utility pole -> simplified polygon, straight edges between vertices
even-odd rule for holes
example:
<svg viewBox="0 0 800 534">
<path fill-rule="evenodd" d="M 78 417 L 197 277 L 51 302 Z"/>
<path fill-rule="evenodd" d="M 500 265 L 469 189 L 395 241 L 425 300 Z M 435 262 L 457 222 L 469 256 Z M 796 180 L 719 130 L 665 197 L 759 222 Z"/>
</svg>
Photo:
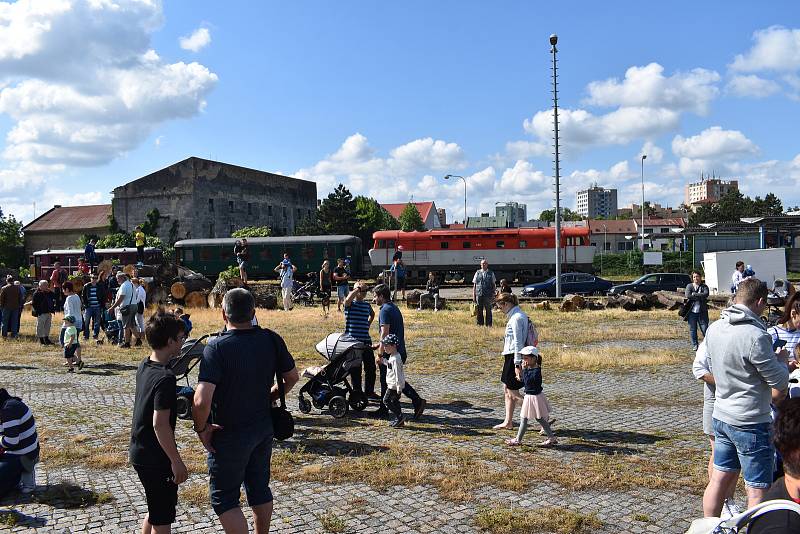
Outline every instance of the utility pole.
<svg viewBox="0 0 800 534">
<path fill-rule="evenodd" d="M 558 110 L 557 57 L 557 50 L 556 46 L 558 38 L 556 34 L 552 34 L 549 39 L 551 46 L 552 64 L 553 99 L 554 121 L 554 157 L 555 189 L 555 284 L 556 298 L 561 298 L 561 257 L 560 253 L 561 229 L 560 196 L 560 173 L 559 150 Z"/>
</svg>

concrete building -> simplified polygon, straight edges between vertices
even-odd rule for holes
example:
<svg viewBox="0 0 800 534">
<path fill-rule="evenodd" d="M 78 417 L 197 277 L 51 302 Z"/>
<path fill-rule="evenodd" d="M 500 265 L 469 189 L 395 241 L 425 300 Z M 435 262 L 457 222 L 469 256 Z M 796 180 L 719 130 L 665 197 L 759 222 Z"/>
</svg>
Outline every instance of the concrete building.
<svg viewBox="0 0 800 534">
<path fill-rule="evenodd" d="M 24 245 L 26 257 L 39 250 L 76 248 L 78 239 L 85 235 L 96 235 L 100 237 L 109 234 L 109 220 L 113 207 L 107 203 L 102 205 L 74 206 L 64 207 L 56 205 L 23 227 L 24 239 Z"/>
<path fill-rule="evenodd" d="M 594 185 L 588 189 L 577 192 L 577 207 L 576 212 L 583 217 L 590 219 L 599 218 L 607 218 L 617 216 L 617 189 L 605 189 Z"/>
<path fill-rule="evenodd" d="M 662 219 L 675 218 L 684 218 L 688 217 L 688 211 L 680 208 L 664 207 L 657 203 L 648 204 L 648 209 L 644 216 L 649 217 Z M 633 203 L 629 207 L 619 208 L 617 215 L 622 217 L 637 218 L 641 218 L 641 205 Z"/>
<path fill-rule="evenodd" d="M 316 217 L 317 203 L 316 183 L 238 166 L 195 157 L 191 157 L 114 189 L 112 203 L 114 218 L 121 229 L 130 231 L 146 220 L 146 214 L 153 209 L 158 209 L 161 218 L 157 233 L 160 238 L 167 242 L 188 238 L 227 238 L 237 229 L 247 226 L 269 226 L 275 235 L 291 235 L 296 225 L 305 218 Z"/>
<path fill-rule="evenodd" d="M 509 227 L 509 222 L 505 216 L 492 216 L 488 213 L 483 213 L 478 217 L 468 217 L 466 228 L 471 229 L 498 228 L 505 228 Z"/>
<path fill-rule="evenodd" d="M 631 220 L 593 220 L 589 219 L 588 224 L 590 231 L 590 244 L 595 246 L 598 254 L 605 248 L 605 253 L 620 253 L 636 249 L 636 242 L 637 228 L 635 222 Z"/>
<path fill-rule="evenodd" d="M 678 232 L 683 230 L 686 225 L 685 219 L 679 218 L 673 218 L 669 219 L 644 219 L 645 250 L 661 250 L 665 251 L 678 250 L 682 239 Z M 641 220 L 632 220 L 636 226 L 636 231 L 637 235 L 641 235 Z"/>
<path fill-rule="evenodd" d="M 440 227 L 443 228 L 447 226 L 446 217 L 446 209 L 444 208 L 437 208 L 436 210 L 439 221 Z"/>
<path fill-rule="evenodd" d="M 701 182 L 690 183 L 685 186 L 685 205 L 691 207 L 694 212 L 700 205 L 717 203 L 725 194 L 731 191 L 738 190 L 738 181 L 734 180 L 726 181 L 717 178 L 705 179 L 701 177 Z"/>
<path fill-rule="evenodd" d="M 495 216 L 498 218 L 505 218 L 509 227 L 518 227 L 523 223 L 527 221 L 527 205 L 516 202 L 506 202 L 495 206 Z"/>
<path fill-rule="evenodd" d="M 416 207 L 425 225 L 428 230 L 442 227 L 437 209 L 434 202 L 430 201 L 431 202 L 415 202 L 413 203 Z M 381 206 L 389 212 L 395 219 L 399 220 L 401 213 L 408 203 L 395 203 L 391 204 L 381 204 Z"/>
</svg>

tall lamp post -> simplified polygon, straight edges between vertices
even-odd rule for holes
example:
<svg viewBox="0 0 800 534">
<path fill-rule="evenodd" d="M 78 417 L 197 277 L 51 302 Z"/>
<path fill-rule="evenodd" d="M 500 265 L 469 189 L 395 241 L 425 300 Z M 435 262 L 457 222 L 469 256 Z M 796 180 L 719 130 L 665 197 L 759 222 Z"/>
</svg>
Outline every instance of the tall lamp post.
<svg viewBox="0 0 800 534">
<path fill-rule="evenodd" d="M 641 157 L 641 173 L 642 195 L 641 218 L 642 223 L 641 238 L 641 249 L 643 253 L 645 249 L 645 228 L 644 223 L 645 197 L 644 182 L 643 165 L 647 155 L 643 154 Z"/>
<path fill-rule="evenodd" d="M 448 180 L 452 178 L 460 178 L 464 183 L 464 226 L 466 229 L 467 223 L 467 186 L 466 179 L 462 176 L 448 174 L 444 176 L 444 179 Z"/>
<path fill-rule="evenodd" d="M 558 96 L 557 71 L 557 50 L 556 46 L 558 39 L 557 34 L 553 34 L 548 38 L 551 45 L 552 63 L 553 100 L 554 132 L 554 157 L 555 201 L 555 294 L 556 298 L 561 298 L 561 259 L 560 252 L 561 224 L 560 201 L 560 173 L 559 150 Z"/>
<path fill-rule="evenodd" d="M 603 223 L 602 229 L 603 227 L 604 235 L 604 241 L 603 248 L 601 252 L 601 276 L 603 273 L 603 263 L 604 253 L 606 249 L 607 237 L 607 225 Z"/>
</svg>

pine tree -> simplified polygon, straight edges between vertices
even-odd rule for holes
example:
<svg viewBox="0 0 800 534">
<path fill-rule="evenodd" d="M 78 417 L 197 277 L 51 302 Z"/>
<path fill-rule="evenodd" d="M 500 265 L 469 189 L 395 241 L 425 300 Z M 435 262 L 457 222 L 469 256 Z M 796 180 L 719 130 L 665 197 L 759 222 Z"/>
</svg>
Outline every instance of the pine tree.
<svg viewBox="0 0 800 534">
<path fill-rule="evenodd" d="M 425 225 L 417 208 L 413 203 L 409 202 L 405 207 L 401 213 L 399 219 L 400 226 L 403 231 L 426 231 Z"/>
<path fill-rule="evenodd" d="M 356 204 L 351 193 L 343 184 L 339 184 L 336 189 L 323 200 L 318 213 L 318 219 L 321 226 L 326 234 L 352 234 L 353 230 L 356 226 Z"/>
</svg>

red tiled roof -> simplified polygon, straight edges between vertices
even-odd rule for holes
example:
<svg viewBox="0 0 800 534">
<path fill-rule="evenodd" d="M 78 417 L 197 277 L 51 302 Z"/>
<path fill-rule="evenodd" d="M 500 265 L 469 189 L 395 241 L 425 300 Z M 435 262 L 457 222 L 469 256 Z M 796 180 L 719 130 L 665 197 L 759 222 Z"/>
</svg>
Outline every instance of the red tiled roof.
<svg viewBox="0 0 800 534">
<path fill-rule="evenodd" d="M 605 232 L 609 234 L 617 234 L 636 235 L 637 233 L 636 225 L 634 221 L 629 219 L 622 219 L 620 220 L 588 220 L 591 235 L 592 234 L 602 234 Z"/>
<path fill-rule="evenodd" d="M 395 203 L 393 204 L 379 204 L 385 209 L 395 218 L 399 220 L 401 213 L 408 203 Z M 427 221 L 430 211 L 433 206 L 433 201 L 429 202 L 417 202 L 413 203 L 419 212 L 423 221 Z"/>
<path fill-rule="evenodd" d="M 108 204 L 98 205 L 55 207 L 46 212 L 23 228 L 25 232 L 90 229 L 97 229 L 109 226 L 109 217 L 112 212 L 112 206 Z"/>
</svg>

